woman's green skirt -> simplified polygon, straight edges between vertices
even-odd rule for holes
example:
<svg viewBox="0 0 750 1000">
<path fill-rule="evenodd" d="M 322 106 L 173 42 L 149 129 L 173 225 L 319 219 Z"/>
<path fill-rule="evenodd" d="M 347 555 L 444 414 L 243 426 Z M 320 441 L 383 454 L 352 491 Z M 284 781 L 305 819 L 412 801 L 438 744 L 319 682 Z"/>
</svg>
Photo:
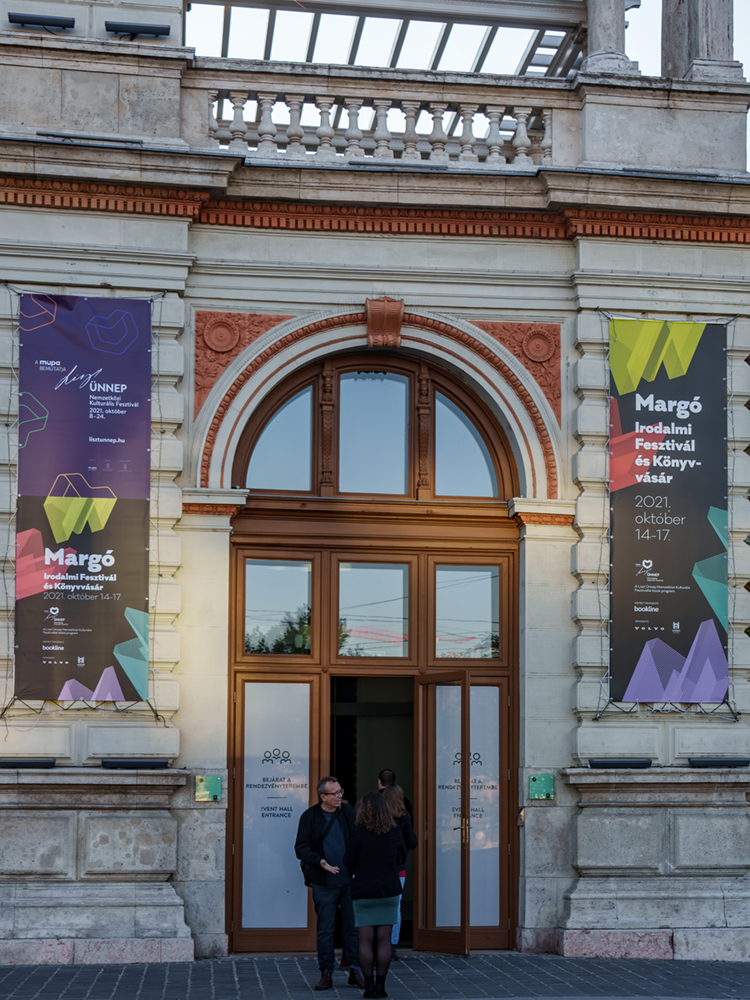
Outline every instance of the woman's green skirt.
<svg viewBox="0 0 750 1000">
<path fill-rule="evenodd" d="M 355 927 L 377 926 L 384 925 L 392 925 L 396 923 L 398 918 L 398 910 L 399 894 L 385 898 L 353 900 Z"/>
</svg>

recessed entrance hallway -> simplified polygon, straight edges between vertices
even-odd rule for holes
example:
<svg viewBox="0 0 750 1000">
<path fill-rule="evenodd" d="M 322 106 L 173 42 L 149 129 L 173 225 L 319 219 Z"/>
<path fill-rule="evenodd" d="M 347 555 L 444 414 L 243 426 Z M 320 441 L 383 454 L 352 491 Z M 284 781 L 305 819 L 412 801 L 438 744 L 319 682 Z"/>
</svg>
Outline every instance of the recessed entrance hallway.
<svg viewBox="0 0 750 1000">
<path fill-rule="evenodd" d="M 385 768 L 391 769 L 413 808 L 414 800 L 414 684 L 410 678 L 396 678 L 344 676 L 331 678 L 331 753 L 332 773 L 337 776 L 345 791 L 345 800 L 354 805 L 367 792 L 377 788 L 377 775 Z M 402 925 L 399 944 L 412 944 L 413 908 L 413 859 L 410 853 L 406 868 L 407 874 L 401 906 Z"/>
</svg>

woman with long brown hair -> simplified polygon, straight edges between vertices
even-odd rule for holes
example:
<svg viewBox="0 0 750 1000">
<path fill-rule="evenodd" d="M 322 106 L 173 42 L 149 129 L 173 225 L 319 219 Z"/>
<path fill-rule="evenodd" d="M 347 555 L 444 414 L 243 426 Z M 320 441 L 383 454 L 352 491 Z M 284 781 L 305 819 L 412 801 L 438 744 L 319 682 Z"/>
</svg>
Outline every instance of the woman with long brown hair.
<svg viewBox="0 0 750 1000">
<path fill-rule="evenodd" d="M 360 967 L 365 979 L 364 997 L 368 1000 L 387 997 L 385 982 L 391 959 L 391 929 L 397 918 L 401 886 L 397 871 L 406 859 L 406 846 L 400 829 L 394 820 L 382 795 L 368 792 L 357 805 L 355 813 L 355 825 L 343 860 L 352 878 L 351 892 L 356 926 L 358 930 Z"/>
<path fill-rule="evenodd" d="M 403 789 L 395 782 L 385 786 L 382 790 L 383 797 L 394 820 L 401 830 L 407 851 L 416 849 L 417 839 L 412 826 L 412 819 L 406 807 Z M 398 902 L 398 915 L 391 932 L 391 960 L 398 960 L 396 948 L 399 942 L 401 926 L 401 895 Z M 398 871 L 399 880 L 403 890 L 406 878 L 406 872 L 405 867 Z"/>
</svg>

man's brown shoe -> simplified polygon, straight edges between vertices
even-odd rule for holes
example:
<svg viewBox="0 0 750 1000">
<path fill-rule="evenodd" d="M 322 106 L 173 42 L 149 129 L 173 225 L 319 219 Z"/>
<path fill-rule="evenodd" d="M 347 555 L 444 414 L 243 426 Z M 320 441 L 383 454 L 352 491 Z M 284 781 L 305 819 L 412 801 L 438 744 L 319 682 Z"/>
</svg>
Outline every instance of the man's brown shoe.
<svg viewBox="0 0 750 1000">
<path fill-rule="evenodd" d="M 332 978 L 332 970 L 325 968 L 321 970 L 321 976 L 319 982 L 314 986 L 314 990 L 319 991 L 331 989 L 333 985 Z"/>
<path fill-rule="evenodd" d="M 364 990 L 366 986 L 365 980 L 363 975 L 359 969 L 351 969 L 348 979 L 348 985 L 356 987 L 361 990 Z"/>
</svg>

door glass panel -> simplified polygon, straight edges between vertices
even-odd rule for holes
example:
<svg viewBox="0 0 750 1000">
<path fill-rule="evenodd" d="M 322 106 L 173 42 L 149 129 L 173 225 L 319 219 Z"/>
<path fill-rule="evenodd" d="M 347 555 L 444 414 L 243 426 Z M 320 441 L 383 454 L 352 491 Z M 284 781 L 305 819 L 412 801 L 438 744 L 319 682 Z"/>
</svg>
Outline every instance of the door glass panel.
<svg viewBox="0 0 750 1000">
<path fill-rule="evenodd" d="M 245 486 L 255 489 L 310 491 L 312 471 L 312 387 L 308 386 L 285 403 L 271 418 L 261 433 L 251 456 Z"/>
<path fill-rule="evenodd" d="M 436 688 L 435 747 L 435 868 L 435 927 L 458 927 L 461 920 L 461 687 L 437 684 Z"/>
<path fill-rule="evenodd" d="M 244 687 L 244 797 L 242 876 L 242 926 L 246 928 L 298 928 L 307 926 L 308 892 L 301 877 L 294 850 L 299 817 L 308 807 L 310 699 L 309 684 L 245 682 Z"/>
<path fill-rule="evenodd" d="M 499 569 L 495 566 L 444 566 L 436 567 L 436 658 L 499 658 Z"/>
<path fill-rule="evenodd" d="M 341 562 L 339 566 L 339 655 L 365 657 L 404 657 L 408 655 L 408 564 Z"/>
<path fill-rule="evenodd" d="M 498 492 L 496 476 L 491 457 L 482 437 L 472 422 L 461 409 L 443 394 L 436 392 L 435 397 L 435 491 L 437 495 L 459 496 L 497 497 Z"/>
<path fill-rule="evenodd" d="M 311 561 L 294 561 L 247 559 L 246 565 L 245 610 L 245 654 L 268 654 L 307 655 L 311 653 L 310 637 L 311 629 Z"/>
<path fill-rule="evenodd" d="M 499 722 L 499 687 L 474 685 L 470 690 L 470 922 L 473 927 L 498 926 L 500 918 L 500 897 L 499 893 L 500 863 L 499 847 L 500 833 L 499 790 L 500 769 Z"/>
<path fill-rule="evenodd" d="M 343 374 L 340 379 L 339 459 L 339 492 L 394 494 L 406 494 L 408 487 L 408 418 L 407 414 L 409 379 L 403 376 L 376 372 L 355 372 Z"/>
</svg>

